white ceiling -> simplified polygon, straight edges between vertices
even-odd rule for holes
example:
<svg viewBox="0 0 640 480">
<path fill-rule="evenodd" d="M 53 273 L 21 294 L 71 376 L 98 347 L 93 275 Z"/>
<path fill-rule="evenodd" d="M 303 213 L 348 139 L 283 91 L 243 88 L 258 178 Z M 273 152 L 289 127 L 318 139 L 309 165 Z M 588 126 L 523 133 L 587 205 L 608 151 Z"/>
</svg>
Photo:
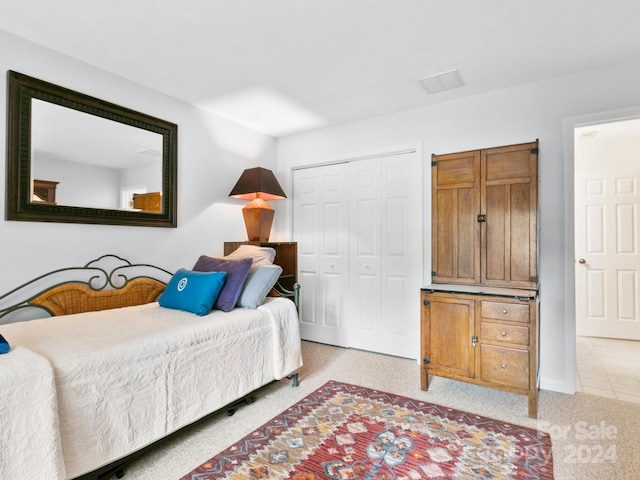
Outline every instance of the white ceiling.
<svg viewBox="0 0 640 480">
<path fill-rule="evenodd" d="M 640 58 L 640 2 L 631 0 L 359 0 L 0 0 L 0 28 L 9 32 L 196 105 L 270 135 L 279 136 L 424 105 Z M 429 96 L 421 87 L 418 79 L 456 68 L 466 86 Z"/>
</svg>

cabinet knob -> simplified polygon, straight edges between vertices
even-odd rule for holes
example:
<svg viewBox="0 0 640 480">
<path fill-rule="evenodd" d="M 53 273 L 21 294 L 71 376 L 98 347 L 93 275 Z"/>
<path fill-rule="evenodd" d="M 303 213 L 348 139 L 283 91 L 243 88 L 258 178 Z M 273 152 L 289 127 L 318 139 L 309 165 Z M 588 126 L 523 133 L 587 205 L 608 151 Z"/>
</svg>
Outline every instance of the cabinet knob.
<svg viewBox="0 0 640 480">
<path fill-rule="evenodd" d="M 579 258 L 581 259 L 578 259 L 578 263 L 581 264 L 585 264 L 586 262 L 587 261 L 583 258 Z"/>
<path fill-rule="evenodd" d="M 507 367 L 508 366 L 504 363 L 502 363 L 501 366 L 502 369 L 506 369 Z"/>
<path fill-rule="evenodd" d="M 506 331 L 501 331 L 501 335 L 502 337 L 506 337 L 507 333 Z"/>
<path fill-rule="evenodd" d="M 503 309 L 502 312 L 502 313 L 506 315 L 508 312 L 508 310 L 507 309 Z"/>
</svg>

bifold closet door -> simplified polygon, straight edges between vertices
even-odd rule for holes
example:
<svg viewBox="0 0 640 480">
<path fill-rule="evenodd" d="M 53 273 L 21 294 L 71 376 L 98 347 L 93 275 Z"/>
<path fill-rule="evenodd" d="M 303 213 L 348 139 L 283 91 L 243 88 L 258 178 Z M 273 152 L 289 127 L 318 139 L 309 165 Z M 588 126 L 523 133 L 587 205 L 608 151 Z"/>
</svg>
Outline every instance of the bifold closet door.
<svg viewBox="0 0 640 480">
<path fill-rule="evenodd" d="M 299 256 L 299 281 L 301 285 L 301 333 L 303 339 L 413 358 L 419 354 L 419 310 L 415 297 L 420 287 L 422 275 L 421 170 L 417 153 L 409 152 L 304 169 L 294 171 L 294 240 L 298 242 Z"/>
<path fill-rule="evenodd" d="M 422 277 L 421 182 L 419 163 L 415 152 L 410 152 L 353 162 L 349 162 L 349 240 L 349 291 L 346 327 L 350 346 L 356 348 L 404 357 L 417 358 L 419 345 L 419 310 L 416 299 Z"/>
<path fill-rule="evenodd" d="M 293 171 L 294 189 L 293 197 L 294 211 L 294 238 L 298 243 L 298 281 L 301 285 L 300 325 L 302 339 L 341 346 L 349 346 L 344 326 L 348 279 L 348 198 L 347 193 L 348 167 L 346 163 L 297 170 Z"/>
</svg>

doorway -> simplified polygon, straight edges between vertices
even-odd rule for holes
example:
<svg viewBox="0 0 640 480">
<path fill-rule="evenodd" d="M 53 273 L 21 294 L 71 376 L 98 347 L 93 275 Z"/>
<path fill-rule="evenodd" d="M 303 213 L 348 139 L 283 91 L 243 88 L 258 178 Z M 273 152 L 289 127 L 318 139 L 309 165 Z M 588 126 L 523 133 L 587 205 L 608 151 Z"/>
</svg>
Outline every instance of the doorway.
<svg viewBox="0 0 640 480">
<path fill-rule="evenodd" d="M 640 403 L 640 380 L 636 374 L 640 365 L 640 248 L 638 227 L 640 210 L 640 118 L 624 118 L 617 117 L 574 127 L 574 217 L 576 356 L 576 389 L 581 392 Z"/>
<path fill-rule="evenodd" d="M 636 118 L 575 127 L 574 132 L 574 175 L 575 181 L 574 198 L 576 333 L 580 336 L 640 340 L 640 286 L 638 281 L 640 273 L 640 243 L 638 239 L 638 217 L 640 210 L 640 119 Z"/>
</svg>

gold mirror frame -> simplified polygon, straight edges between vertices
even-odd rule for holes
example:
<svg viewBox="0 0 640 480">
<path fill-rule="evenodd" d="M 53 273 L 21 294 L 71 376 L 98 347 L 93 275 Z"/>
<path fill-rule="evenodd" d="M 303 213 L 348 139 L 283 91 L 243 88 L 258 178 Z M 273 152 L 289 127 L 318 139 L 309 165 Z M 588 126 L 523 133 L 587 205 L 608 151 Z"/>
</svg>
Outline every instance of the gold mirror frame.
<svg viewBox="0 0 640 480">
<path fill-rule="evenodd" d="M 177 227 L 177 125 L 133 110 L 16 72 L 8 71 L 7 164 L 7 177 L 6 220 L 146 226 Z M 162 209 L 157 213 L 138 211 L 49 204 L 32 201 L 31 149 L 32 99 L 37 99 L 156 133 L 162 135 Z"/>
</svg>

